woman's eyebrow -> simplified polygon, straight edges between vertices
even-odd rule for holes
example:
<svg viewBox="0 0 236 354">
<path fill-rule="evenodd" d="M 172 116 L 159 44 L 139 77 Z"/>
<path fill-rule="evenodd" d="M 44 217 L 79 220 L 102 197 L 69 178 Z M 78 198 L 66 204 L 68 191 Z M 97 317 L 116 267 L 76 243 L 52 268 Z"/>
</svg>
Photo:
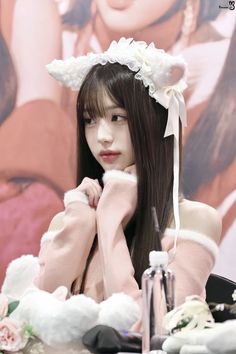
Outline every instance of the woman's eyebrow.
<svg viewBox="0 0 236 354">
<path fill-rule="evenodd" d="M 125 109 L 115 104 L 113 105 L 109 105 L 104 107 L 105 110 L 119 109 L 124 110 L 125 110 Z"/>
<path fill-rule="evenodd" d="M 125 111 L 125 109 L 115 104 L 110 104 L 112 105 L 108 105 L 104 106 L 104 111 L 110 111 L 115 109 L 119 109 Z M 84 109 L 83 115 L 85 116 L 89 116 L 89 113 L 87 109 Z"/>
<path fill-rule="evenodd" d="M 104 106 L 104 110 L 111 110 L 116 108 L 120 108 L 123 109 L 115 104 L 112 105 L 108 105 Z M 85 107 L 84 112 L 86 114 L 88 114 L 88 111 Z"/>
</svg>

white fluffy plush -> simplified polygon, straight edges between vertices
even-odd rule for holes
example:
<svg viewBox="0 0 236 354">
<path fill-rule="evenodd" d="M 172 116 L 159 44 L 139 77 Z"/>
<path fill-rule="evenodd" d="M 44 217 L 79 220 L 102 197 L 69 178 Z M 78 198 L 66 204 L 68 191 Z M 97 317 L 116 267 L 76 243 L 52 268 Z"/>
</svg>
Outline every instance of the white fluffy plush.
<svg viewBox="0 0 236 354">
<path fill-rule="evenodd" d="M 92 299 L 83 295 L 75 295 L 66 300 L 67 290 L 65 287 L 59 287 L 53 294 L 39 289 L 32 283 L 39 270 L 38 258 L 31 256 L 23 256 L 18 259 L 11 262 L 8 268 L 3 286 L 2 291 L 10 300 L 15 299 L 20 299 L 20 303 L 11 316 L 16 319 L 30 324 L 36 336 L 49 346 L 56 347 L 79 342 L 84 333 L 99 323 L 109 325 L 118 330 L 128 330 L 140 317 L 139 307 L 130 297 L 124 294 L 115 294 L 108 299 L 99 304 Z"/>
<path fill-rule="evenodd" d="M 230 320 L 225 322 L 217 324 L 215 328 L 199 330 L 194 330 L 177 334 L 168 338 L 163 345 L 163 349 L 170 354 L 234 354 L 236 353 L 236 320 Z"/>
<path fill-rule="evenodd" d="M 119 330 L 129 329 L 140 317 L 140 310 L 138 304 L 134 302 L 132 298 L 122 293 L 117 293 L 119 294 L 114 294 L 109 298 L 101 303 L 100 304 L 99 321 L 98 319 L 99 324 L 105 324 Z"/>
<path fill-rule="evenodd" d="M 1 291 L 3 293 L 8 297 L 10 301 L 16 300 L 20 300 L 24 294 L 27 289 L 31 288 L 35 288 L 33 281 L 40 268 L 38 258 L 31 255 L 24 255 L 12 261 L 8 266 L 6 273 L 6 275 Z"/>
<path fill-rule="evenodd" d="M 19 305 L 16 310 L 12 313 L 11 317 L 15 319 L 29 323 L 32 327 L 34 334 L 47 344 L 51 346 L 57 346 L 80 340 L 83 334 L 98 322 L 99 310 L 99 305 L 93 300 L 83 295 L 77 295 L 72 297 L 65 301 L 59 300 L 54 295 L 44 291 L 38 290 L 32 290 L 22 298 Z"/>
</svg>

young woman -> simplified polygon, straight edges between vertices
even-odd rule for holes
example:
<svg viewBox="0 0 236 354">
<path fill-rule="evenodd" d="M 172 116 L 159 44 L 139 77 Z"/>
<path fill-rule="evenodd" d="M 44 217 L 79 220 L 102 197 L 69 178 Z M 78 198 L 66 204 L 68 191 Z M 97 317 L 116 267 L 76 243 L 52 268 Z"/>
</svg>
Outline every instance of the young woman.
<svg viewBox="0 0 236 354">
<path fill-rule="evenodd" d="M 113 42 L 107 51 L 101 54 L 93 54 L 64 61 L 54 61 L 48 67 L 49 72 L 57 79 L 73 89 L 79 91 L 77 104 L 78 130 L 78 188 L 65 193 L 65 211 L 55 216 L 50 225 L 49 230 L 43 237 L 39 256 L 41 268 L 37 283 L 40 288 L 51 292 L 60 285 L 65 285 L 72 294 L 84 293 L 100 302 L 116 292 L 125 292 L 139 302 L 141 294 L 140 283 L 142 273 L 148 266 L 148 255 L 151 250 L 160 248 L 159 239 L 161 240 L 161 247 L 170 254 L 170 268 L 176 273 L 176 304 L 182 303 L 187 295 L 195 294 L 204 296 L 204 288 L 208 277 L 214 264 L 221 232 L 221 222 L 215 210 L 206 205 L 184 199 L 179 192 L 179 176 L 181 156 L 181 125 L 185 123 L 185 113 L 182 92 L 186 86 L 183 78 L 185 66 L 183 60 L 171 56 L 151 45 L 122 38 L 119 42 Z M 155 233 L 151 212 L 152 206 L 156 208 L 160 229 L 159 238 Z"/>
</svg>

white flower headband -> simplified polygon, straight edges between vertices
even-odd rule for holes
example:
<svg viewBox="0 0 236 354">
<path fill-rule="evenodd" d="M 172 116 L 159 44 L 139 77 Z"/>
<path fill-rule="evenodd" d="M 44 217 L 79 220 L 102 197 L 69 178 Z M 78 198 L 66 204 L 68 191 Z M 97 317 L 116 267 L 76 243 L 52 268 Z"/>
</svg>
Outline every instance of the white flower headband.
<svg viewBox="0 0 236 354">
<path fill-rule="evenodd" d="M 180 57 L 174 57 L 168 54 L 163 50 L 156 48 L 153 43 L 148 45 L 142 41 L 135 41 L 131 38 L 128 39 L 122 38 L 117 42 L 113 40 L 106 52 L 100 53 L 90 53 L 84 56 L 74 57 L 64 60 L 54 60 L 46 66 L 49 74 L 66 86 L 75 91 L 79 91 L 85 77 L 91 68 L 97 64 L 105 65 L 107 63 L 119 63 L 126 66 L 132 71 L 136 73 L 135 78 L 141 80 L 149 90 L 149 95 L 168 110 L 168 118 L 164 137 L 174 135 L 174 162 L 173 171 L 174 175 L 173 190 L 173 208 L 176 231 L 175 244 L 174 249 L 176 249 L 176 242 L 180 227 L 179 212 L 179 117 L 183 127 L 186 126 L 186 112 L 184 100 L 182 93 L 187 86 L 183 78 L 185 73 L 186 65 L 185 61 Z"/>
</svg>

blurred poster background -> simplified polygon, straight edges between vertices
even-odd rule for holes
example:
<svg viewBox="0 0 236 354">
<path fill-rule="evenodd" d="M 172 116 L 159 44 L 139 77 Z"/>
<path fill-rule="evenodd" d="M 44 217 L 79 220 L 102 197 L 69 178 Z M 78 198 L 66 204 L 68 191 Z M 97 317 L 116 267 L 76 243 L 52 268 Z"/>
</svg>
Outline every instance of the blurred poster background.
<svg viewBox="0 0 236 354">
<path fill-rule="evenodd" d="M 236 90 L 235 64 L 236 60 L 235 26 L 236 18 L 235 1 L 215 0 L 47 0 L 0 0 L 0 216 L 0 282 L 1 284 L 8 262 L 24 253 L 37 255 L 42 234 L 46 231 L 53 216 L 63 209 L 63 195 L 65 191 L 76 186 L 76 143 L 75 94 L 62 87 L 47 74 L 44 66 L 55 58 L 65 58 L 85 54 L 90 51 L 100 52 L 107 48 L 113 39 L 117 40 L 123 36 L 154 43 L 157 47 L 162 48 L 175 55 L 181 54 L 188 62 L 188 88 L 185 94 L 188 112 L 188 126 L 184 133 L 183 190 L 186 197 L 206 203 L 218 209 L 223 219 L 223 230 L 220 252 L 214 271 L 236 281 L 236 269 L 234 257 L 236 242 L 236 128 L 235 124 L 236 110 L 235 94 Z"/>
</svg>

